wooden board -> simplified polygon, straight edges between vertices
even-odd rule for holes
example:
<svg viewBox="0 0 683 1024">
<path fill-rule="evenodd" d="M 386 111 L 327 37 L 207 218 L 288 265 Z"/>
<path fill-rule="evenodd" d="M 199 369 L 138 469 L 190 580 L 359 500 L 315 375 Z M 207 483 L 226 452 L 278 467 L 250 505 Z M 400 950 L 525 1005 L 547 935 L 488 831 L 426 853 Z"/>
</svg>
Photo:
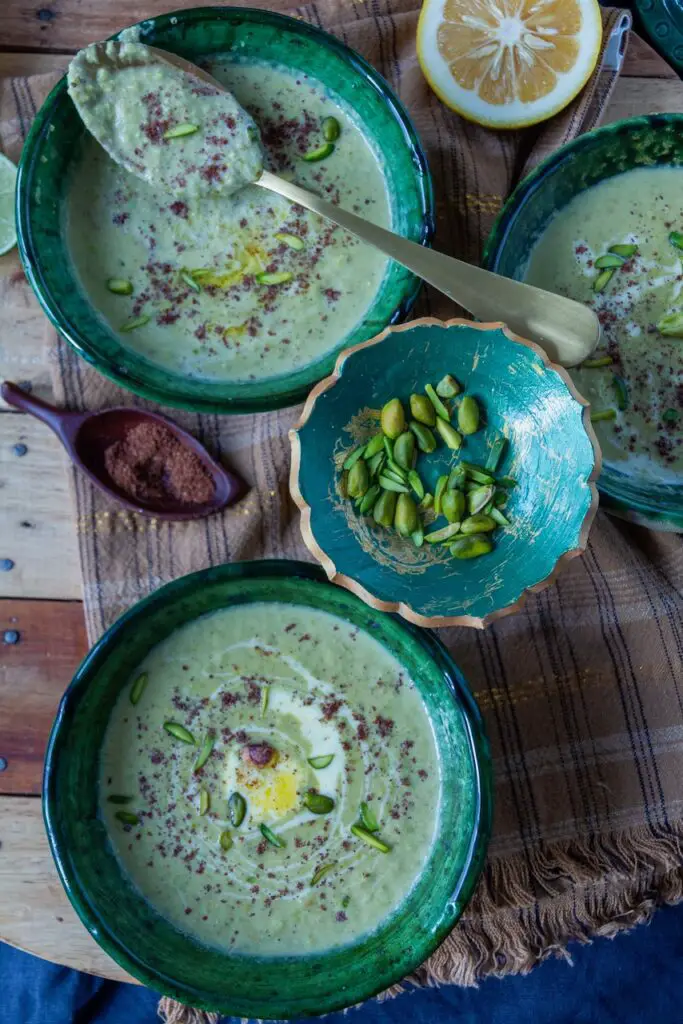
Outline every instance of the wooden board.
<svg viewBox="0 0 683 1024">
<path fill-rule="evenodd" d="M 74 912 L 58 879 L 43 826 L 40 800 L 15 797 L 0 797 L 0 894 L 0 934 L 4 941 L 54 962 L 77 964 L 79 970 L 121 981 L 134 981 L 93 940 Z"/>
<path fill-rule="evenodd" d="M 0 756 L 7 766 L 0 774 L 0 795 L 40 795 L 44 754 L 51 726 L 59 701 L 75 670 L 88 650 L 81 602 L 0 600 Z M 12 644 L 2 642 L 5 631 L 19 632 L 19 641 Z"/>
<path fill-rule="evenodd" d="M 130 980 L 90 938 L 71 909 L 55 873 L 44 834 L 39 800 L 33 795 L 39 791 L 42 754 L 56 704 L 86 646 L 79 603 L 64 601 L 16 601 L 16 597 L 77 597 L 79 580 L 72 514 L 57 442 L 45 429 L 17 413 L 0 412 L 0 486 L 0 545 L 18 553 L 16 575 L 0 573 L 0 598 L 12 596 L 14 600 L 0 600 L 0 755 L 8 759 L 8 768 L 0 774 L 0 938 L 53 961 L 118 980 Z M 100 0 L 57 0 L 29 6 L 22 0 L 2 0 L 0 47 L 31 49 L 31 53 L 0 53 L 0 74 L 33 74 L 65 67 L 70 50 L 145 16 L 168 9 L 168 0 L 122 0 L 111 6 Z M 29 381 L 40 394 L 50 397 L 50 383 L 44 348 L 45 321 L 18 267 L 15 254 L 0 258 L 0 378 Z M 625 66 L 605 121 L 658 110 L 683 111 L 683 87 L 675 74 L 645 42 L 632 38 Z M 21 434 L 34 454 L 18 459 L 10 450 Z M 20 645 L 2 645 L 2 630 L 16 628 L 23 634 Z M 250 0 L 256 6 L 267 6 L 267 0 Z M 35 518 L 35 529 L 20 525 Z M 187 0 L 178 0 L 178 6 L 192 6 Z M 15 556 L 1 549 L 0 558 Z"/>
</svg>

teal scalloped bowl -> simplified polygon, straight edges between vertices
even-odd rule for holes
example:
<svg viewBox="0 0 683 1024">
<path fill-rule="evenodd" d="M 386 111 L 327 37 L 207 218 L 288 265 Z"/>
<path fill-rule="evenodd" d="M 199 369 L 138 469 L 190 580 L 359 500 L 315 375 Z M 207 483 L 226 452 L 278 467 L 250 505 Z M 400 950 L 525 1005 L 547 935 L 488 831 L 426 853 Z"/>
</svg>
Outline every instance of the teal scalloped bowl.
<svg viewBox="0 0 683 1024">
<path fill-rule="evenodd" d="M 158 402 L 205 412 L 233 413 L 256 412 L 290 405 L 303 400 L 313 384 L 331 371 L 337 354 L 344 347 L 366 340 L 390 323 L 399 322 L 408 313 L 422 284 L 416 277 L 392 261 L 365 319 L 319 359 L 289 374 L 257 381 L 221 381 L 192 379 L 165 369 L 124 346 L 99 316 L 79 286 L 67 251 L 62 214 L 71 168 L 85 130 L 67 93 L 65 78 L 53 90 L 36 116 L 23 151 L 18 177 L 16 209 L 19 249 L 26 274 L 47 316 L 76 351 L 100 371 L 126 389 Z M 382 77 L 365 60 L 334 37 L 306 23 L 265 10 L 212 7 L 179 11 L 140 22 L 140 40 L 197 62 L 208 55 L 237 53 L 243 59 L 251 57 L 308 73 L 354 111 L 381 162 L 387 185 L 393 231 L 427 246 L 433 234 L 433 191 L 425 153 L 405 108 Z"/>
<path fill-rule="evenodd" d="M 329 585 L 318 567 L 294 561 L 261 561 L 225 565 L 186 576 L 166 585 L 122 615 L 94 647 L 77 672 L 60 705 L 48 746 L 43 787 L 43 806 L 49 841 L 62 883 L 80 919 L 103 949 L 142 984 L 191 1006 L 249 1019 L 300 1017 L 331 1012 L 362 1001 L 409 974 L 438 946 L 455 924 L 472 893 L 482 869 L 490 831 L 492 807 L 492 766 L 482 719 L 460 671 L 436 636 L 375 611 L 341 588 Z M 308 606 L 328 612 L 367 631 L 396 657 L 419 688 L 434 730 L 443 778 L 440 821 L 436 841 L 421 875 L 399 909 L 372 934 L 323 954 L 295 957 L 262 957 L 231 955 L 203 946 L 165 921 L 133 890 L 109 844 L 97 803 L 100 748 L 110 712 L 126 679 L 151 648 L 185 622 L 220 608 L 265 600 Z M 467 778 L 472 800 L 458 799 L 464 788 L 448 782 Z"/>
<path fill-rule="evenodd" d="M 530 250 L 557 211 L 569 203 L 575 196 L 601 181 L 634 168 L 663 165 L 680 167 L 683 188 L 683 114 L 654 114 L 619 121 L 585 134 L 555 152 L 522 181 L 512 194 L 495 221 L 485 247 L 482 263 L 486 268 L 508 277 L 522 279 L 526 270 Z M 602 507 L 611 514 L 651 529 L 679 532 L 683 530 L 683 483 L 656 483 L 605 460 L 598 482 Z"/>
<path fill-rule="evenodd" d="M 289 489 L 301 511 L 301 527 L 305 542 L 332 581 L 351 590 L 375 608 L 395 612 L 421 626 L 463 625 L 483 628 L 496 618 L 518 610 L 527 593 L 549 585 L 565 563 L 583 551 L 598 502 L 594 481 L 600 469 L 600 456 L 585 402 L 575 390 L 565 370 L 552 364 L 537 346 L 510 333 L 502 324 L 480 324 L 462 320 L 442 321 L 426 318 L 383 332 L 379 337 L 340 354 L 333 374 L 316 386 L 307 400 L 301 420 L 290 433 L 293 457 Z M 337 494 L 338 466 L 353 448 L 378 430 L 379 408 L 393 396 L 407 401 L 410 394 L 438 381 L 446 373 L 452 373 L 485 410 L 486 427 L 467 439 L 460 453 L 470 462 L 485 464 L 489 442 L 503 432 L 510 440 L 498 472 L 518 480 L 506 510 L 513 524 L 497 534 L 494 552 L 474 560 L 456 562 L 443 547 L 435 551 L 428 544 L 419 549 L 357 513 L 352 504 Z M 452 453 L 442 444 L 433 455 L 420 457 L 419 472 L 432 494 L 438 477 L 453 465 Z"/>
</svg>

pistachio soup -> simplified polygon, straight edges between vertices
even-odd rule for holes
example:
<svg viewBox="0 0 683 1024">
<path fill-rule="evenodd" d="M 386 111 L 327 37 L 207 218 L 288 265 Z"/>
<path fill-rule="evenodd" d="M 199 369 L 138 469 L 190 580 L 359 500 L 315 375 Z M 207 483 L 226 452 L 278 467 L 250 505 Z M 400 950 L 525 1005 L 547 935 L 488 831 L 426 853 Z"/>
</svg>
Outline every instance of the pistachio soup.
<svg viewBox="0 0 683 1024">
<path fill-rule="evenodd" d="M 341 229 L 257 185 L 248 185 L 231 195 L 170 192 L 121 168 L 94 139 L 88 138 L 73 173 L 66 210 L 68 243 L 78 278 L 89 299 L 124 345 L 159 365 L 192 378 L 220 380 L 252 380 L 284 375 L 315 361 L 334 348 L 365 317 L 387 270 L 387 258 Z M 154 88 L 147 91 L 151 116 L 126 127 L 128 145 L 136 130 L 149 145 L 141 149 L 143 166 L 169 162 L 163 177 L 178 184 L 178 160 L 186 146 L 210 162 L 239 137 L 244 143 L 238 177 L 254 171 L 247 143 L 252 117 L 260 132 L 266 166 L 337 204 L 383 226 L 389 226 L 389 207 L 383 172 L 350 109 L 342 108 L 315 80 L 272 65 L 216 60 L 206 67 L 234 96 L 248 119 L 217 131 L 200 108 L 184 109 L 171 119 L 155 99 L 163 89 L 155 70 Z M 172 135 L 183 124 L 198 127 L 189 134 Z"/>
<path fill-rule="evenodd" d="M 525 279 L 531 283 L 583 302 L 595 309 L 602 326 L 605 345 L 571 375 L 579 391 L 591 402 L 594 424 L 606 464 L 647 479 L 664 483 L 680 481 L 683 463 L 683 173 L 679 168 L 635 169 L 609 179 L 578 195 L 554 218 L 533 249 Z"/>
<path fill-rule="evenodd" d="M 259 603 L 220 610 L 186 624 L 154 648 L 124 687 L 107 726 L 101 765 L 101 810 L 115 853 L 137 890 L 164 918 L 205 944 L 225 950 L 258 955 L 293 955 L 317 952 L 347 944 L 377 928 L 403 902 L 424 868 L 438 829 L 441 787 L 440 764 L 431 723 L 417 688 L 392 655 L 369 634 L 325 612 L 301 606 Z M 452 782 L 463 808 L 472 800 L 472 768 Z"/>
</svg>

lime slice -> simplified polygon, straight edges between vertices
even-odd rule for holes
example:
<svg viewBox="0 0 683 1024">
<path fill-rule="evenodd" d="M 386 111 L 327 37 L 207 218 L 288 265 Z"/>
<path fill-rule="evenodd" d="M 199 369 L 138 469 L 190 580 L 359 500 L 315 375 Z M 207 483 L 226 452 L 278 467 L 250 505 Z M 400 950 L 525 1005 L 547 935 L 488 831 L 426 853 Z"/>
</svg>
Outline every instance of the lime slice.
<svg viewBox="0 0 683 1024">
<path fill-rule="evenodd" d="M 15 246 L 17 240 L 16 235 L 14 207 L 17 167 L 5 156 L 0 153 L 0 255 L 5 254 Z"/>
</svg>

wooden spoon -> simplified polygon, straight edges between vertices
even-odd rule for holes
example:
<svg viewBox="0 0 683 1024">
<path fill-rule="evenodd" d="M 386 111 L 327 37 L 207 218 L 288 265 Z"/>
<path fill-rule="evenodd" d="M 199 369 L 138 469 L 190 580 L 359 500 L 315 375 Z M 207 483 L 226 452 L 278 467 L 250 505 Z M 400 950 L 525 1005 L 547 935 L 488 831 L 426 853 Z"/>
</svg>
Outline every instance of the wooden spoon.
<svg viewBox="0 0 683 1024">
<path fill-rule="evenodd" d="M 127 407 L 118 407 L 85 414 L 59 409 L 31 395 L 11 382 L 4 382 L 0 388 L 1 397 L 10 405 L 39 419 L 52 429 L 64 446 L 72 460 L 100 489 L 125 507 L 140 514 L 166 520 L 187 520 L 205 517 L 238 500 L 247 489 L 241 479 L 218 464 L 195 438 L 163 415 Z M 183 502 L 170 497 L 146 500 L 133 498 L 119 487 L 110 477 L 105 465 L 104 454 L 107 448 L 126 437 L 130 430 L 142 423 L 160 424 L 170 431 L 179 442 L 199 458 L 214 484 L 214 494 L 210 501 L 199 504 Z"/>
</svg>

